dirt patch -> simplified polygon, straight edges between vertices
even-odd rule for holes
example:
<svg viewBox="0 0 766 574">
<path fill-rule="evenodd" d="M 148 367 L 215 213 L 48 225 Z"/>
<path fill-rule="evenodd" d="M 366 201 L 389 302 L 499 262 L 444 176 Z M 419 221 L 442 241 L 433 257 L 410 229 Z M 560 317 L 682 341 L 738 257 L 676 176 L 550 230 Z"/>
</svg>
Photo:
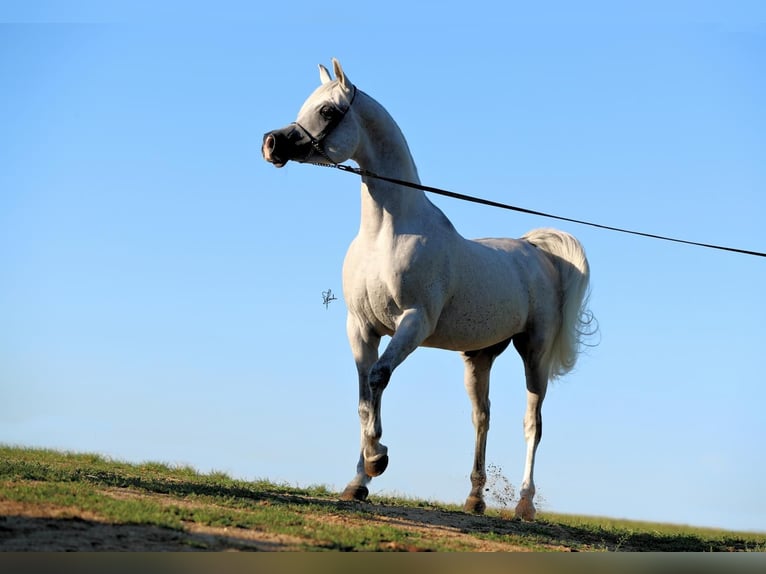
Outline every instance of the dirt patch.
<svg viewBox="0 0 766 574">
<path fill-rule="evenodd" d="M 147 525 L 117 524 L 108 523 L 96 515 L 73 508 L 0 501 L 0 551 L 190 551 L 201 550 L 214 551 L 237 550 L 264 551 L 292 550 L 297 548 L 302 541 L 283 536 L 241 529 L 213 528 L 192 524 L 183 530 L 176 530 Z"/>
<path fill-rule="evenodd" d="M 461 516 L 457 513 L 448 513 L 435 510 L 383 507 L 370 504 L 371 515 L 364 518 L 325 514 L 311 516 L 323 522 L 339 524 L 352 528 L 358 527 L 365 523 L 377 522 L 384 523 L 402 530 L 421 535 L 429 540 L 438 540 L 450 547 L 459 548 L 466 551 L 505 552 L 510 551 L 531 551 L 531 548 L 500 542 L 479 539 L 468 533 L 477 531 L 473 528 L 477 518 L 467 515 Z M 414 545 L 402 546 L 392 542 L 390 547 L 385 549 L 400 551 L 420 551 L 421 549 Z"/>
</svg>

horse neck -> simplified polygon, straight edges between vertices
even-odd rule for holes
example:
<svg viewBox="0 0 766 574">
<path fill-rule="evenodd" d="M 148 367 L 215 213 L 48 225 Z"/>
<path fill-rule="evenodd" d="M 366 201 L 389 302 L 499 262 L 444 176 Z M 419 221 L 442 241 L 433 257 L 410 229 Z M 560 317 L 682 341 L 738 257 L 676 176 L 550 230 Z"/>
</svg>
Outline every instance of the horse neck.
<svg viewBox="0 0 766 574">
<path fill-rule="evenodd" d="M 352 159 L 358 163 L 360 167 L 373 173 L 415 183 L 421 183 L 407 143 L 399 127 L 385 109 L 373 99 L 364 93 L 360 93 L 355 106 L 363 127 L 363 138 Z M 405 226 L 412 231 L 411 223 L 416 225 L 422 221 L 447 219 L 428 199 L 422 191 L 364 176 L 362 183 L 362 216 L 361 227 L 375 233 L 385 229 L 394 231 Z"/>
</svg>

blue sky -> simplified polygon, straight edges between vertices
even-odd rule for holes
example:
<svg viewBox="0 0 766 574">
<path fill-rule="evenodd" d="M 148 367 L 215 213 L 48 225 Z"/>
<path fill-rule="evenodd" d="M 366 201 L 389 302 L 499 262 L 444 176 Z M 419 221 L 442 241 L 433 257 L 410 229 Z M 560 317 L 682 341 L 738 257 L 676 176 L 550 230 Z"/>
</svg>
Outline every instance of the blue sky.
<svg viewBox="0 0 766 574">
<path fill-rule="evenodd" d="M 766 210 L 766 10 L 760 2 L 527 3 L 356 3 L 352 11 L 296 1 L 281 9 L 250 3 L 216 3 L 216 10 L 130 3 L 125 9 L 92 2 L 5 2 L 0 14 L 0 135 L 0 442 L 104 453 L 132 461 L 157 460 L 254 478 L 342 488 L 354 473 L 359 446 L 355 368 L 347 346 L 340 274 L 343 256 L 359 225 L 358 180 L 350 175 L 293 163 L 278 171 L 260 159 L 261 134 L 290 122 L 318 82 L 317 64 L 339 57 L 349 77 L 390 111 L 406 135 L 424 183 L 533 209 L 654 233 L 766 252 L 763 217 Z M 592 268 L 592 309 L 600 321 L 599 345 L 587 350 L 573 373 L 553 386 L 546 399 L 536 481 L 547 510 L 766 531 L 764 342 L 766 265 L 762 259 L 633 237 L 432 197 L 465 236 L 519 236 L 534 227 L 553 225 L 574 233 L 586 247 Z M 474 435 L 458 354 L 421 348 L 396 371 L 383 399 L 384 438 L 392 463 L 370 490 L 462 503 L 468 492 Z M 497 361 L 493 374 L 493 414 L 487 456 L 518 488 L 523 464 L 524 368 L 511 350 Z M 339 297 L 325 309 L 321 293 L 329 288 Z"/>
</svg>

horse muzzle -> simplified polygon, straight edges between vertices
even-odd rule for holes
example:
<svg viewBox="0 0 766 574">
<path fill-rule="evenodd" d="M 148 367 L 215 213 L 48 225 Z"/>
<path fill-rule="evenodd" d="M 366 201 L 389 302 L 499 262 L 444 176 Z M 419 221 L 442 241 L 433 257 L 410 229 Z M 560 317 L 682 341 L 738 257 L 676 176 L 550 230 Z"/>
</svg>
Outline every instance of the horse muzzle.
<svg viewBox="0 0 766 574">
<path fill-rule="evenodd" d="M 299 129 L 294 125 L 289 126 L 264 134 L 262 146 L 262 155 L 267 162 L 272 163 L 275 167 L 282 168 L 289 160 L 300 161 L 306 161 L 313 151 L 311 138 L 306 134 L 304 130 Z"/>
</svg>

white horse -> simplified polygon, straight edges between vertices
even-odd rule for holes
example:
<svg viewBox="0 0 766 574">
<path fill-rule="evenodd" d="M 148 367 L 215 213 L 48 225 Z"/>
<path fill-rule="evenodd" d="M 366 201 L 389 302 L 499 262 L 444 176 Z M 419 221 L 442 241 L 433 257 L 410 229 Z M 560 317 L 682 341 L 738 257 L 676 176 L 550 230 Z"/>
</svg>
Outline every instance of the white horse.
<svg viewBox="0 0 766 574">
<path fill-rule="evenodd" d="M 343 267 L 343 292 L 348 309 L 347 333 L 358 371 L 361 448 L 356 474 L 341 495 L 344 500 L 366 500 L 370 479 L 381 474 L 388 465 L 387 447 L 382 444 L 381 397 L 395 368 L 420 345 L 461 352 L 465 365 L 464 383 L 471 401 L 476 438 L 470 493 L 463 508 L 476 514 L 484 512 L 485 452 L 490 413 L 489 378 L 492 362 L 512 342 L 524 361 L 528 403 L 524 423 L 527 457 L 515 516 L 527 520 L 535 519 L 533 467 L 542 429 L 541 409 L 549 380 L 570 371 L 576 361 L 583 327 L 592 317 L 586 307 L 590 269 L 581 244 L 569 234 L 551 229 L 533 230 L 520 239 L 465 239 L 422 191 L 363 176 L 361 187 L 361 221 L 359 231 L 349 248 Z M 262 151 L 265 160 L 280 168 L 290 160 L 312 163 L 339 163 L 350 158 L 367 171 L 412 183 L 420 180 L 403 133 L 384 108 L 352 84 L 337 60 L 333 59 L 334 81 L 325 67 L 319 65 L 321 84 L 303 104 L 294 123 L 264 135 Z M 381 356 L 377 353 L 382 336 L 392 337 Z"/>
</svg>

